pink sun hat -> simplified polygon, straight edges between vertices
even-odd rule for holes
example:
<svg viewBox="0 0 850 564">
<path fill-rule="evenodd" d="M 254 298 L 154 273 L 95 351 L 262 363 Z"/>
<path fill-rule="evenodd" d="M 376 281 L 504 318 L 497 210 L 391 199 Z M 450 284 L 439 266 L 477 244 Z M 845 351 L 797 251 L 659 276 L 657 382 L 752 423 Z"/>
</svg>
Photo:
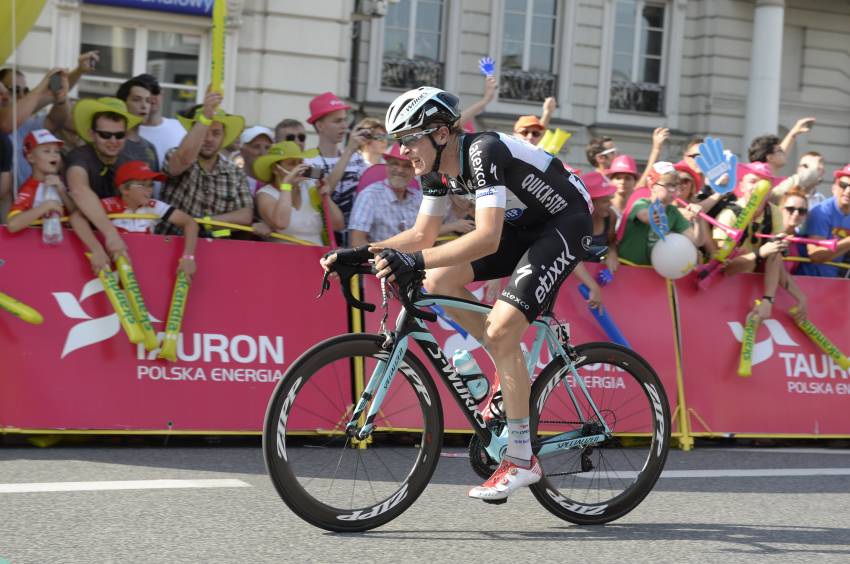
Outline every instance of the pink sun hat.
<svg viewBox="0 0 850 564">
<path fill-rule="evenodd" d="M 629 155 L 619 155 L 612 161 L 611 166 L 605 173 L 609 177 L 614 174 L 631 174 L 636 180 L 641 176 L 638 172 L 635 159 Z"/>
<path fill-rule="evenodd" d="M 606 176 L 598 172 L 594 171 L 581 176 L 581 179 L 585 185 L 591 198 L 594 199 L 605 197 L 614 194 L 617 190 L 616 186 L 614 186 Z"/>
<path fill-rule="evenodd" d="M 309 106 L 311 115 L 307 120 L 308 124 L 312 124 L 319 119 L 324 116 L 335 111 L 342 110 L 347 110 L 352 108 L 331 92 L 326 92 L 315 97 L 310 101 Z"/>
<path fill-rule="evenodd" d="M 394 143 L 389 152 L 383 153 L 383 158 L 392 158 L 405 161 L 410 161 L 409 157 L 401 154 L 401 147 L 399 143 Z"/>
</svg>

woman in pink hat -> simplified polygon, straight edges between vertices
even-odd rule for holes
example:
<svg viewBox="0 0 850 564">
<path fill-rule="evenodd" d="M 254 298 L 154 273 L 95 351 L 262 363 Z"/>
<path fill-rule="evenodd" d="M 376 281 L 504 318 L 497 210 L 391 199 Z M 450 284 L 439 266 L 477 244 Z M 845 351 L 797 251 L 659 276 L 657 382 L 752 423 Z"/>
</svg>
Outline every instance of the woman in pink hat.
<svg viewBox="0 0 850 564">
<path fill-rule="evenodd" d="M 605 261 L 610 271 L 615 272 L 619 264 L 616 246 L 616 230 L 617 216 L 612 207 L 612 201 L 618 191 L 617 186 L 605 176 L 595 171 L 581 176 L 583 181 L 591 197 L 593 204 L 592 222 L 593 220 L 592 244 L 598 246 L 607 246 L 609 251 Z"/>
<path fill-rule="evenodd" d="M 611 206 L 618 217 L 622 213 L 628 200 L 632 193 L 638 180 L 640 175 L 637 170 L 635 159 L 629 155 L 618 155 L 611 163 L 610 168 L 605 171 L 605 174 L 614 186 L 615 192 L 611 200 Z"/>
</svg>

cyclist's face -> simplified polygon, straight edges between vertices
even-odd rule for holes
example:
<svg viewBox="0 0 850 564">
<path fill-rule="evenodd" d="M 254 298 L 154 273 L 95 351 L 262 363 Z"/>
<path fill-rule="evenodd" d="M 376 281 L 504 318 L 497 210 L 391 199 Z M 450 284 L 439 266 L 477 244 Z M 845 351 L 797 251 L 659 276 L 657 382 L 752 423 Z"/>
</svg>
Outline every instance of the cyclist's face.
<svg viewBox="0 0 850 564">
<path fill-rule="evenodd" d="M 426 173 L 430 171 L 436 158 L 436 151 L 433 145 L 426 135 L 419 136 L 415 134 L 423 132 L 421 128 L 406 132 L 403 136 L 396 137 L 405 141 L 401 144 L 401 154 L 409 158 L 414 170 L 416 176 Z M 408 136 L 414 137 L 404 138 Z"/>
</svg>

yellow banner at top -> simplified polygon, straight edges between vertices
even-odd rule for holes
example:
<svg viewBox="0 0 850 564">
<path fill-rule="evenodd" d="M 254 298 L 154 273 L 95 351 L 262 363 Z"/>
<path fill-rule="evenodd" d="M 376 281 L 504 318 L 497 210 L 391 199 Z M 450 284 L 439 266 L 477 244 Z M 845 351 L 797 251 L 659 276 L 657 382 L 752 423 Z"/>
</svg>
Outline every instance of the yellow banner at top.
<svg viewBox="0 0 850 564">
<path fill-rule="evenodd" d="M 2 0 L 0 4 L 0 60 L 6 61 L 25 37 L 38 18 L 47 0 Z"/>
</svg>

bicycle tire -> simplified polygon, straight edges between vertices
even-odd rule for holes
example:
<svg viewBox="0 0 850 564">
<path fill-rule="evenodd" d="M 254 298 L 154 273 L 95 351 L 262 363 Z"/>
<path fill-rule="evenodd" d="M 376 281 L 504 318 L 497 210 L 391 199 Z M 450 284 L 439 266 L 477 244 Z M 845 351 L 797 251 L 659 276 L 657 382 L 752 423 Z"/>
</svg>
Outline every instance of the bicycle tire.
<svg viewBox="0 0 850 564">
<path fill-rule="evenodd" d="M 346 334 L 323 341 L 302 354 L 290 367 L 273 392 L 266 412 L 263 439 L 263 449 L 267 470 L 280 497 L 295 514 L 317 527 L 336 532 L 357 532 L 371 529 L 389 522 L 410 507 L 427 485 L 438 463 L 443 433 L 443 414 L 437 389 L 425 366 L 409 350 L 400 363 L 383 403 L 381 415 L 375 421 L 377 426 L 364 450 L 343 432 L 355 401 L 351 387 L 351 360 L 361 356 L 369 366 L 389 355 L 380 348 L 384 337 L 370 334 Z M 413 420 L 418 416 L 422 431 L 408 429 L 400 433 L 387 426 L 391 418 Z M 357 492 L 358 471 L 361 465 L 369 485 Z M 354 463 L 350 504 L 344 490 L 352 480 L 349 461 Z M 323 411 L 334 410 L 330 418 L 316 411 L 317 400 Z M 357 494 L 372 500 L 367 503 L 353 501 Z M 336 422 L 336 427 L 320 428 L 315 425 L 329 422 Z M 399 409 L 409 404 L 409 410 L 402 413 Z M 315 462 L 328 459 L 323 467 Z M 411 468 L 405 468 L 407 458 Z"/>
<path fill-rule="evenodd" d="M 611 343 L 588 343 L 576 347 L 577 358 L 576 367 L 588 386 L 589 391 L 613 435 L 601 443 L 588 447 L 559 451 L 539 458 L 544 474 L 543 480 L 531 486 L 532 494 L 551 513 L 572 523 L 584 525 L 608 523 L 632 511 L 651 491 L 663 469 L 670 444 L 671 414 L 665 391 L 656 373 L 642 357 L 627 348 Z M 531 397 L 531 428 L 535 452 L 539 451 L 542 431 L 545 435 L 578 430 L 580 421 L 565 386 L 572 380 L 571 373 L 562 358 L 557 358 L 545 367 L 532 386 Z M 586 421 L 598 420 L 578 387 L 573 383 L 573 389 Z M 588 374 L 599 370 L 612 372 L 611 376 L 595 376 Z M 648 447 L 643 454 L 638 447 L 648 442 Z M 598 433 L 598 429 L 585 431 L 589 434 Z M 593 486 L 598 488 L 594 499 Z M 559 386 L 566 379 L 567 383 Z"/>
</svg>

